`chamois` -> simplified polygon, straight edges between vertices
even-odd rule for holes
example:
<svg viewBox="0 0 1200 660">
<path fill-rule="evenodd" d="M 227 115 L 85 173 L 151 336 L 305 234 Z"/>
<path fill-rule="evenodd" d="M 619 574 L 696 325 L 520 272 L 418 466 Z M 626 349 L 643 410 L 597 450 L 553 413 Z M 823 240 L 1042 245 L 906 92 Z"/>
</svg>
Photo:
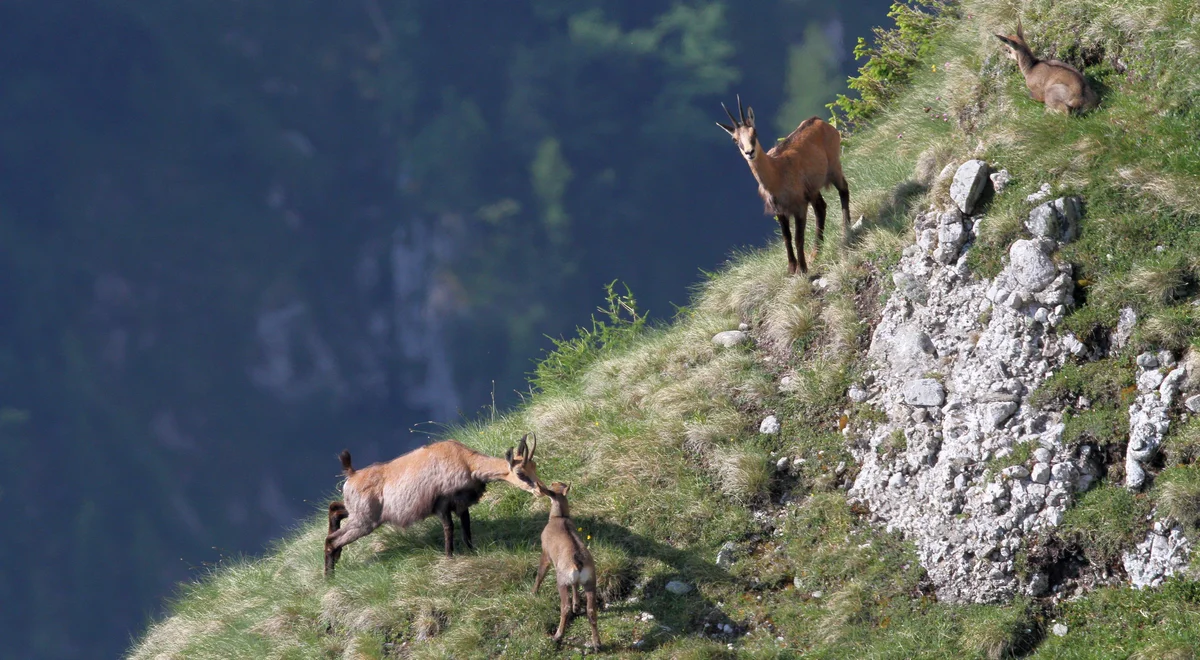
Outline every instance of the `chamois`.
<svg viewBox="0 0 1200 660">
<path fill-rule="evenodd" d="M 1098 103 L 1098 97 L 1079 70 L 1066 63 L 1056 60 L 1038 60 L 1025 42 L 1022 25 L 1019 19 L 1015 35 L 994 35 L 1005 44 L 1005 55 L 1016 62 L 1026 82 L 1031 98 L 1045 104 L 1046 110 L 1069 114 L 1073 111 L 1084 111 L 1095 107 Z"/>
<path fill-rule="evenodd" d="M 541 535 L 542 552 L 532 593 L 536 595 L 550 565 L 554 565 L 560 600 L 560 619 L 558 628 L 553 637 L 554 641 L 561 641 L 566 629 L 569 614 L 573 614 L 577 607 L 578 588 L 582 587 L 586 596 L 586 609 L 592 632 L 592 646 L 598 649 L 600 645 L 596 609 L 596 578 L 594 561 L 571 521 L 566 497 L 571 485 L 555 481 L 542 493 L 552 499 L 549 520 Z"/>
<path fill-rule="evenodd" d="M 534 458 L 536 435 L 528 445 L 526 435 L 514 450 L 510 448 L 503 459 L 481 454 L 454 440 L 447 440 L 422 447 L 385 463 L 379 463 L 357 470 L 353 468 L 349 451 L 342 451 L 339 456 L 346 479 L 343 489 L 344 500 L 329 504 L 329 529 L 325 542 L 325 575 L 331 575 L 345 545 L 371 533 L 384 522 L 402 528 L 436 514 L 443 523 L 445 556 L 453 556 L 454 525 L 451 514 L 456 513 L 461 521 L 464 541 L 468 548 L 473 548 L 468 507 L 479 501 L 489 482 L 502 480 L 536 495 L 544 495 L 544 488 L 538 478 Z M 346 528 L 340 525 L 346 519 Z"/>
<path fill-rule="evenodd" d="M 730 111 L 721 103 L 733 125 L 717 124 L 733 138 L 759 185 L 759 195 L 763 199 L 766 215 L 773 215 L 779 223 L 787 253 L 789 274 L 807 273 L 804 245 L 807 208 L 811 203 L 816 219 L 817 231 L 813 254 L 814 260 L 823 238 L 827 207 L 820 191 L 832 184 L 838 191 L 843 215 L 842 247 L 847 246 L 849 235 L 849 189 L 840 164 L 841 134 L 831 125 L 815 116 L 805 120 L 786 138 L 765 153 L 756 134 L 753 108 L 748 107 L 744 113 L 738 96 L 739 119 L 735 119 Z M 796 221 L 796 251 L 792 247 L 791 217 Z"/>
</svg>

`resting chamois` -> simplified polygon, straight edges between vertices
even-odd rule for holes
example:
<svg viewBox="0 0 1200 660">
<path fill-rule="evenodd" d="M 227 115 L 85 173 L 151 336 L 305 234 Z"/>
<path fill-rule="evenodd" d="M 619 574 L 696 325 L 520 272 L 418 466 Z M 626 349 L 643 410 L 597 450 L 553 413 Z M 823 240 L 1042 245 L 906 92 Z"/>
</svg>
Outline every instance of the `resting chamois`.
<svg viewBox="0 0 1200 660">
<path fill-rule="evenodd" d="M 1069 114 L 1073 111 L 1085 111 L 1098 105 L 1098 97 L 1088 84 L 1082 73 L 1070 65 L 1057 60 L 1038 60 L 1025 42 L 1022 25 L 1019 19 L 1016 35 L 994 35 L 1005 44 L 1005 55 L 1016 62 L 1025 79 L 1031 98 L 1044 104 L 1047 110 Z"/>
<path fill-rule="evenodd" d="M 789 274 L 808 272 L 804 249 L 807 208 L 811 203 L 816 219 L 817 229 L 813 255 L 814 260 L 823 238 L 827 206 L 819 191 L 832 184 L 839 192 L 843 218 L 842 246 L 846 246 L 849 236 L 849 189 L 840 164 L 841 135 L 834 127 L 817 117 L 806 119 L 786 138 L 768 151 L 764 151 L 757 137 L 753 109 L 749 107 L 743 113 L 739 95 L 738 102 L 740 121 L 721 103 L 733 126 L 716 123 L 731 136 L 746 160 L 759 185 L 759 193 L 764 202 L 766 215 L 773 215 L 780 225 L 787 253 Z M 793 250 L 790 218 L 794 218 L 796 226 L 795 254 Z"/>
<path fill-rule="evenodd" d="M 592 646 L 598 649 L 600 645 L 596 609 L 596 578 L 594 561 L 571 521 L 566 497 L 571 485 L 555 482 L 542 493 L 551 498 L 551 508 L 548 522 L 541 535 L 542 551 L 533 592 L 536 596 L 550 564 L 554 565 L 560 600 L 560 619 L 558 628 L 553 638 L 556 642 L 561 640 L 565 632 L 569 615 L 576 611 L 578 590 L 582 586 L 586 596 L 586 609 L 592 632 Z"/>
<path fill-rule="evenodd" d="M 415 450 L 386 463 L 378 463 L 359 470 L 353 469 L 349 452 L 344 450 L 339 457 L 347 479 L 343 487 L 344 502 L 336 501 L 329 505 L 329 530 L 325 543 L 325 575 L 331 575 L 345 545 L 371 533 L 384 522 L 403 528 L 436 513 L 443 523 L 445 555 L 452 556 L 454 529 L 451 514 L 456 512 L 462 524 L 464 543 L 473 549 L 468 508 L 480 500 L 488 482 L 502 480 L 536 495 L 544 494 L 533 459 L 536 446 L 536 435 L 530 445 L 525 435 L 514 451 L 511 447 L 502 459 L 481 454 L 454 440 L 438 442 Z M 347 527 L 340 527 L 345 518 Z"/>
</svg>

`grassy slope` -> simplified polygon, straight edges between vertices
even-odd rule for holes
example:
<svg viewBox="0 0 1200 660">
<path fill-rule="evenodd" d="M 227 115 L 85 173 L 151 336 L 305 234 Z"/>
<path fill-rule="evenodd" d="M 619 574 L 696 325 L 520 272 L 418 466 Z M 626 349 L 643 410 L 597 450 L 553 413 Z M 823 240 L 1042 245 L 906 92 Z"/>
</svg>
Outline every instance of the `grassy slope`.
<svg viewBox="0 0 1200 660">
<path fill-rule="evenodd" d="M 497 456 L 526 430 L 537 430 L 542 477 L 573 482 L 572 508 L 599 564 L 602 634 L 607 653 L 710 658 L 736 653 L 764 657 L 999 657 L 1014 649 L 1048 658 L 1188 657 L 1200 643 L 1200 585 L 1181 580 L 1155 591 L 1103 588 L 1048 612 L 1038 603 L 954 607 L 930 599 L 909 545 L 862 522 L 841 489 L 854 472 L 838 424 L 867 422 L 878 412 L 853 406 L 843 397 L 868 340 L 869 322 L 891 283 L 885 272 L 909 237 L 911 210 L 947 194 L 914 183 L 914 170 L 939 171 L 944 163 L 978 156 L 1008 168 L 1015 180 L 988 212 L 972 260 L 982 275 L 994 274 L 1028 207 L 1023 198 L 1044 182 L 1087 199 L 1082 239 L 1066 250 L 1087 298 L 1068 324 L 1079 332 L 1114 322 L 1119 307 L 1133 304 L 1143 315 L 1136 342 L 1182 348 L 1192 342 L 1200 208 L 1200 15 L 1191 0 L 967 0 L 900 100 L 849 141 L 845 159 L 855 209 L 868 218 L 868 229 L 840 261 L 827 251 L 816 264 L 830 286 L 816 292 L 806 278 L 787 278 L 780 249 L 745 254 L 700 287 L 693 305 L 671 326 L 644 332 L 627 347 L 592 350 L 595 358 L 564 370 L 525 406 L 494 423 L 463 426 L 449 434 Z M 497 485 L 473 511 L 479 550 L 447 561 L 440 557 L 440 526 L 432 520 L 403 532 L 381 530 L 347 549 L 335 580 L 326 583 L 320 572 L 324 520 L 319 513 L 261 559 L 230 562 L 181 592 L 167 618 L 153 625 L 132 651 L 132 657 L 409 657 L 552 656 L 557 599 L 551 588 L 530 596 L 546 503 Z M 999 58 L 992 32 L 1013 24 L 1019 11 L 1035 49 L 1088 62 L 1088 73 L 1104 87 L 1104 107 L 1084 119 L 1047 116 L 1026 95 L 1016 70 Z M 1200 428 L 1183 424 L 1166 446 L 1172 477 L 1147 495 L 1122 499 L 1102 485 L 1068 520 L 1081 542 L 1104 539 L 1102 556 L 1130 539 L 1103 533 L 1118 522 L 1136 533 L 1138 516 L 1165 490 L 1168 505 L 1186 515 L 1200 483 L 1192 472 Z M 747 321 L 757 341 L 753 347 L 715 349 L 710 337 Z M 774 481 L 772 459 L 781 451 L 809 457 L 798 480 Z M 719 546 L 736 539 L 743 556 L 726 572 L 712 563 Z M 1121 432 L 1119 393 L 1107 392 L 1117 423 L 1098 412 L 1092 425 Z M 759 436 L 756 422 L 771 411 L 783 422 L 780 436 Z M 575 623 L 562 650 L 576 649 L 586 640 L 586 625 Z M 662 588 L 673 578 L 698 587 L 679 597 Z M 1052 616 L 1070 627 L 1065 637 L 1043 634 Z M 1105 362 L 1118 388 L 1128 360 Z M 725 623 L 737 628 L 733 636 L 709 634 Z M 795 499 L 787 505 L 770 504 L 786 491 Z M 748 215 L 754 188 L 746 179 Z"/>
</svg>

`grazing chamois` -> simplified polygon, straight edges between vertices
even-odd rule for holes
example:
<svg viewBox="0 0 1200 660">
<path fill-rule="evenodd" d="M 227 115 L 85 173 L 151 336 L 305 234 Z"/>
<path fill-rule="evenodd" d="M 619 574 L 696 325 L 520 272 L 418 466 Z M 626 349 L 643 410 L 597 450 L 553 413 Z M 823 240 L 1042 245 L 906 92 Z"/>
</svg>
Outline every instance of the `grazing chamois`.
<svg viewBox="0 0 1200 660">
<path fill-rule="evenodd" d="M 445 555 L 452 556 L 454 529 L 452 514 L 457 514 L 461 521 L 464 543 L 473 550 L 469 512 L 469 507 L 479 501 L 489 482 L 502 480 L 536 495 L 544 495 L 544 488 L 538 478 L 534 459 L 536 435 L 529 444 L 525 435 L 514 451 L 511 447 L 503 459 L 481 454 L 454 440 L 447 440 L 422 447 L 385 463 L 379 463 L 357 470 L 353 468 L 349 451 L 342 451 L 339 456 L 346 479 L 343 489 L 344 500 L 329 504 L 329 530 L 325 542 L 325 575 L 331 575 L 345 545 L 371 533 L 384 522 L 402 528 L 436 514 L 443 523 Z"/>
<path fill-rule="evenodd" d="M 739 120 L 721 103 L 733 125 L 717 124 L 730 135 L 744 157 L 759 185 L 759 193 L 764 202 L 766 215 L 773 215 L 779 223 L 787 253 L 789 274 L 808 272 L 804 249 L 807 206 L 812 205 L 817 225 L 813 255 L 814 260 L 823 238 L 827 206 L 820 191 L 832 184 L 839 193 L 843 218 L 842 246 L 846 247 L 849 236 L 849 189 L 840 164 L 841 135 L 836 128 L 817 117 L 806 119 L 788 136 L 768 151 L 764 151 L 757 137 L 753 109 L 749 106 L 744 113 L 738 96 Z M 790 223 L 793 217 L 796 225 L 795 253 L 793 249 Z"/>
<path fill-rule="evenodd" d="M 1057 60 L 1039 60 L 1025 42 L 1022 25 L 1019 19 L 1015 35 L 994 35 L 1005 44 L 1005 55 L 1016 62 L 1026 82 L 1031 98 L 1044 104 L 1047 110 L 1069 114 L 1073 111 L 1085 111 L 1098 105 L 1098 97 L 1088 84 L 1080 71 L 1068 64 Z"/>
<path fill-rule="evenodd" d="M 560 619 L 558 628 L 552 639 L 557 642 L 561 640 L 565 632 L 569 615 L 575 613 L 578 603 L 578 590 L 581 586 L 586 596 L 586 609 L 592 632 L 592 646 L 598 649 L 600 645 L 596 609 L 596 578 L 594 561 L 571 521 L 566 497 L 571 485 L 555 482 L 542 492 L 551 499 L 549 520 L 541 535 L 542 552 L 532 593 L 536 595 L 550 565 L 554 565 L 560 600 Z"/>
</svg>

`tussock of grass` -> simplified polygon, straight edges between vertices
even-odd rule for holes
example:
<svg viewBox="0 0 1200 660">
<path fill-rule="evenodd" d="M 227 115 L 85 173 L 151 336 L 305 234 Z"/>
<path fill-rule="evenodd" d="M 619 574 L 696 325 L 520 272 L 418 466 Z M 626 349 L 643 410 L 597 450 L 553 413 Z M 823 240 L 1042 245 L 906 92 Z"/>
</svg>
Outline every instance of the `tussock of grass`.
<svg viewBox="0 0 1200 660">
<path fill-rule="evenodd" d="M 1016 657 L 1016 651 L 1032 637 L 1036 636 L 1039 625 L 1031 615 L 1031 609 L 1028 603 L 1019 599 L 1007 608 L 975 607 L 971 608 L 964 622 L 961 638 L 961 643 L 965 650 L 972 655 L 990 660 L 1000 660 L 1011 657 Z"/>
<path fill-rule="evenodd" d="M 1177 466 L 1161 472 L 1156 479 L 1154 497 L 1160 516 L 1177 521 L 1189 536 L 1194 536 L 1200 527 L 1200 470 L 1193 466 Z"/>
<path fill-rule="evenodd" d="M 1083 494 L 1073 508 L 1068 509 L 1056 533 L 1080 546 L 1090 562 L 1097 566 L 1105 566 L 1117 560 L 1122 551 L 1132 546 L 1149 529 L 1145 518 L 1149 512 L 1149 503 L 1142 497 L 1136 496 L 1118 484 L 1104 484 Z"/>
</svg>

